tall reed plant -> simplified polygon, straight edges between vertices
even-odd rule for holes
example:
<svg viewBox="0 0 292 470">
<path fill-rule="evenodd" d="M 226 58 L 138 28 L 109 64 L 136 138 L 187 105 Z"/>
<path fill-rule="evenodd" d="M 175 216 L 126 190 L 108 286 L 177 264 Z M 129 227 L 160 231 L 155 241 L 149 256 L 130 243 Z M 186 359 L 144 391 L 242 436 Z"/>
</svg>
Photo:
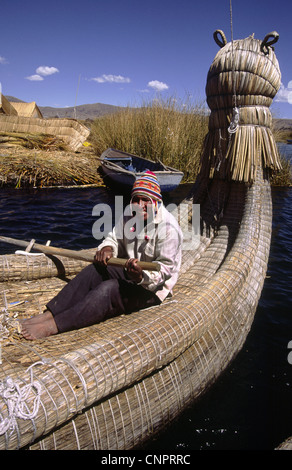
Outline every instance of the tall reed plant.
<svg viewBox="0 0 292 470">
<path fill-rule="evenodd" d="M 125 107 L 122 111 L 97 118 L 92 125 L 90 138 L 96 154 L 100 156 L 103 151 L 110 147 L 156 161 L 160 161 L 167 165 L 178 169 L 184 172 L 183 182 L 191 182 L 195 180 L 199 170 L 205 137 L 208 132 L 208 124 L 209 118 L 204 103 L 193 103 L 190 98 L 182 101 L 172 97 L 165 100 L 159 99 L 144 103 L 139 107 Z M 271 180 L 272 185 L 291 186 L 291 164 L 281 155 L 282 170 L 274 175 Z"/>
<path fill-rule="evenodd" d="M 288 187 L 292 187 L 292 164 L 290 160 L 284 155 L 280 153 L 280 159 L 282 167 L 282 169 L 278 172 L 272 175 L 271 179 L 270 181 L 272 186 Z"/>
<path fill-rule="evenodd" d="M 139 107 L 127 107 L 119 113 L 103 116 L 95 120 L 91 129 L 91 139 L 95 152 L 99 155 L 108 147 L 116 148 L 123 151 L 161 162 L 184 172 L 184 181 L 192 181 L 196 178 L 199 168 L 204 139 L 208 131 L 208 118 L 204 104 L 193 104 L 189 98 L 183 102 L 174 98 L 169 98 L 165 100 L 156 100 L 146 103 Z"/>
</svg>

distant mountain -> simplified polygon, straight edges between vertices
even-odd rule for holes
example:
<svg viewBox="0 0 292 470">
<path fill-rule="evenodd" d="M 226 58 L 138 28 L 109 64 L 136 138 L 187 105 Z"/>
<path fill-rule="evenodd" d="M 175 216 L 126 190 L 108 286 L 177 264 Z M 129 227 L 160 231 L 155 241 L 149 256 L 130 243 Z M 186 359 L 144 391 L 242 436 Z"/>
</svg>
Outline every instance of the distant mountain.
<svg viewBox="0 0 292 470">
<path fill-rule="evenodd" d="M 292 128 L 292 119 L 277 119 L 277 118 L 273 120 L 274 126 L 276 130 L 291 130 Z"/>
<path fill-rule="evenodd" d="M 59 108 L 46 106 L 46 107 L 39 106 L 39 108 L 42 113 L 44 118 L 51 118 L 55 117 L 64 118 L 75 118 L 82 120 L 90 119 L 94 119 L 100 116 L 107 114 L 115 113 L 123 108 L 117 106 L 99 103 L 95 103 L 93 104 L 87 104 L 76 106 L 76 108 L 72 107 Z M 7 100 L 11 102 L 25 102 L 17 98 L 10 96 L 6 96 Z"/>
<path fill-rule="evenodd" d="M 9 96 L 5 95 L 6 99 L 10 102 L 20 102 L 24 103 L 24 101 L 12 96 Z"/>
<path fill-rule="evenodd" d="M 80 120 L 93 119 L 108 114 L 114 113 L 122 109 L 121 107 L 99 103 L 92 104 L 87 104 L 76 106 L 76 108 L 72 107 L 61 108 L 47 107 L 39 107 L 45 119 L 46 118 L 58 117 L 61 118 L 76 118 Z"/>
<path fill-rule="evenodd" d="M 55 117 L 64 118 L 75 118 L 82 120 L 92 120 L 103 115 L 113 113 L 123 109 L 124 108 L 112 105 L 98 103 L 88 104 L 80 105 L 76 106 L 76 111 L 74 107 L 59 108 L 51 107 L 39 107 L 45 119 L 46 118 L 51 118 Z M 274 121 L 274 126 L 276 130 L 283 130 L 292 129 L 292 119 L 277 119 L 277 117 Z M 25 102 L 19 99 L 12 96 L 6 96 L 7 100 L 11 102 Z"/>
</svg>

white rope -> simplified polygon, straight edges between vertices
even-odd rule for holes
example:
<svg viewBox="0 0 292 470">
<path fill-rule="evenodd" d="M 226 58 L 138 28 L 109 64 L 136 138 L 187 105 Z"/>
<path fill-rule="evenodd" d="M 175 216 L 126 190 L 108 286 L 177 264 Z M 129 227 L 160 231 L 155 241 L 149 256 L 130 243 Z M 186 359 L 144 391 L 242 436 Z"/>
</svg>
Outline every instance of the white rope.
<svg viewBox="0 0 292 470">
<path fill-rule="evenodd" d="M 0 436 L 10 430 L 10 435 L 18 428 L 17 419 L 32 420 L 37 416 L 41 402 L 41 395 L 42 387 L 41 383 L 33 379 L 33 367 L 39 365 L 43 365 L 47 364 L 57 368 L 58 370 L 66 380 L 74 395 L 76 400 L 76 409 L 68 409 L 69 414 L 70 413 L 79 411 L 79 402 L 73 388 L 65 374 L 57 367 L 57 363 L 64 363 L 73 369 L 78 376 L 82 384 L 86 403 L 88 398 L 86 381 L 82 374 L 74 364 L 74 363 L 63 358 L 61 358 L 52 364 L 50 359 L 43 358 L 43 359 L 32 364 L 25 372 L 30 372 L 30 383 L 21 386 L 20 381 L 13 380 L 11 377 L 7 376 L 4 380 L 0 382 L 0 395 L 8 411 L 8 416 L 4 418 L 0 412 Z M 66 402 L 68 403 L 68 399 L 62 390 Z M 36 394 L 32 402 L 32 393 Z"/>
<path fill-rule="evenodd" d="M 4 339 L 5 336 L 8 336 L 8 331 L 7 326 L 9 318 L 9 315 L 7 302 L 6 295 L 5 291 L 3 291 L 4 302 L 4 306 L 0 311 L 0 366 L 2 363 L 2 343 Z"/>
<path fill-rule="evenodd" d="M 10 435 L 12 434 L 17 426 L 17 419 L 31 420 L 35 418 L 39 410 L 41 390 L 41 384 L 37 381 L 33 380 L 33 376 L 32 367 L 38 363 L 35 363 L 26 370 L 30 372 L 30 383 L 26 385 L 22 386 L 10 377 L 6 377 L 0 384 L 0 397 L 3 399 L 8 411 L 8 416 L 5 418 L 0 417 L 0 436 L 10 430 Z M 33 391 L 36 393 L 31 409 L 29 409 L 28 401 L 29 397 Z"/>
<path fill-rule="evenodd" d="M 30 251 L 33 247 L 35 241 L 33 238 L 30 243 L 26 249 L 27 250 L 19 250 L 15 251 L 15 254 L 31 256 L 45 256 L 45 253 L 31 253 Z M 52 241 L 48 240 L 45 246 L 49 246 L 51 242 Z"/>
<path fill-rule="evenodd" d="M 32 253 L 21 250 L 17 250 L 16 252 L 15 250 L 15 254 L 20 255 L 31 256 L 35 257 L 33 256 L 45 256 L 44 253 Z"/>
<path fill-rule="evenodd" d="M 228 128 L 229 135 L 234 133 L 238 130 L 239 122 L 239 110 L 236 106 L 235 108 L 234 106 L 232 119 Z"/>
</svg>

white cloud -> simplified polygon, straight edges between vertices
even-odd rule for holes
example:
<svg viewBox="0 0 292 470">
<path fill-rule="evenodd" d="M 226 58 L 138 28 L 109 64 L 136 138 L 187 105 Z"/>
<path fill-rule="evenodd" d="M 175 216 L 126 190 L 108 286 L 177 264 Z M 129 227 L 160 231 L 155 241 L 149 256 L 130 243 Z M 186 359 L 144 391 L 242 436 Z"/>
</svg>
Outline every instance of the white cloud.
<svg viewBox="0 0 292 470">
<path fill-rule="evenodd" d="M 292 81 L 289 81 L 287 89 L 282 82 L 280 88 L 276 95 L 275 100 L 277 102 L 287 102 L 291 104 L 292 104 Z"/>
<path fill-rule="evenodd" d="M 163 91 L 168 89 L 169 88 L 167 84 L 164 83 L 157 80 L 153 80 L 153 81 L 148 82 L 147 86 L 152 88 L 156 90 L 157 91 Z"/>
<path fill-rule="evenodd" d="M 0 57 L 0 64 L 6 64 L 7 62 L 6 58 L 1 56 Z"/>
<path fill-rule="evenodd" d="M 130 83 L 130 78 L 121 76 L 122 75 L 109 75 L 103 74 L 103 75 L 99 77 L 93 78 L 91 80 L 95 81 L 98 83 Z"/>
<path fill-rule="evenodd" d="M 27 77 L 25 78 L 31 81 L 42 81 L 45 79 L 43 78 L 56 73 L 60 71 L 55 67 L 43 66 L 39 66 L 36 70 L 36 72 L 37 73 Z"/>
<path fill-rule="evenodd" d="M 51 75 L 60 71 L 55 67 L 43 66 L 39 66 L 36 70 L 36 72 L 38 75 L 47 76 Z"/>
<path fill-rule="evenodd" d="M 36 74 L 32 75 L 25 78 L 31 81 L 40 81 L 44 80 L 44 78 L 38 74 Z"/>
</svg>

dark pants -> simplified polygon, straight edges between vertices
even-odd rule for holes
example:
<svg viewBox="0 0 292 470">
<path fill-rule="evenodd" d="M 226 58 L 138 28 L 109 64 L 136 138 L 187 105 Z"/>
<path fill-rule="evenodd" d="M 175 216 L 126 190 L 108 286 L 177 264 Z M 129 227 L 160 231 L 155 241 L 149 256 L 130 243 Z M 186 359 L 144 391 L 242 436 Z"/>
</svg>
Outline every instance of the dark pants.
<svg viewBox="0 0 292 470">
<path fill-rule="evenodd" d="M 105 268 L 92 264 L 84 269 L 61 290 L 46 306 L 52 312 L 59 333 L 88 326 L 98 323 L 108 318 L 125 313 L 130 313 L 148 307 L 160 304 L 160 300 L 156 295 L 131 281 L 126 278 L 124 270 L 120 268 L 109 266 Z"/>
</svg>

